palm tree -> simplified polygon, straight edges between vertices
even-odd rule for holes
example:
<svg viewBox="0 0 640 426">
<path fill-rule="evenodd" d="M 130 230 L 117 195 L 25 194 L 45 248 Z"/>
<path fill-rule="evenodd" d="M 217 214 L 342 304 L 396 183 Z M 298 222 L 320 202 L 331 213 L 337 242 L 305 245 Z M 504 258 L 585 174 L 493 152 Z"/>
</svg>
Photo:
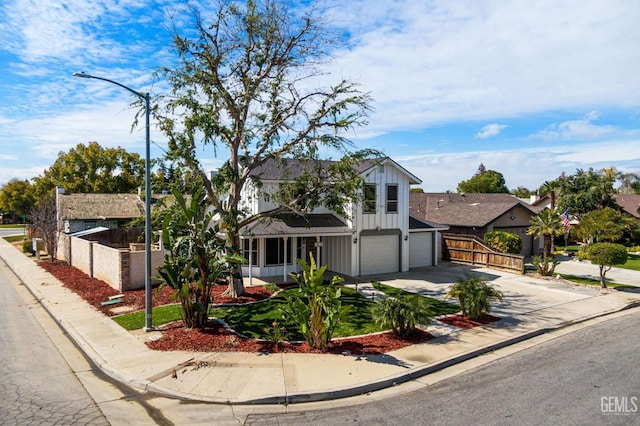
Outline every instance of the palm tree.
<svg viewBox="0 0 640 426">
<path fill-rule="evenodd" d="M 550 209 L 555 210 L 557 200 L 559 191 L 561 187 L 561 183 L 559 179 L 551 181 L 545 181 L 540 188 L 540 195 L 544 196 L 548 194 L 550 198 Z"/>
<path fill-rule="evenodd" d="M 640 194 L 640 173 L 621 173 L 618 177 L 621 183 L 619 188 L 619 192 L 625 194 Z"/>
<path fill-rule="evenodd" d="M 491 303 L 497 301 L 503 301 L 503 294 L 488 284 L 486 279 L 477 275 L 468 275 L 463 278 L 459 279 L 449 290 L 445 297 L 457 298 L 461 307 L 462 315 L 474 320 L 480 319 L 483 314 L 491 312 Z"/>
<path fill-rule="evenodd" d="M 544 237 L 544 247 L 543 256 L 545 260 L 551 256 L 551 254 L 553 243 L 553 237 L 562 234 L 564 230 L 562 221 L 555 210 L 544 209 L 530 219 L 531 226 L 527 230 L 527 235 L 533 235 L 535 238 Z"/>
</svg>

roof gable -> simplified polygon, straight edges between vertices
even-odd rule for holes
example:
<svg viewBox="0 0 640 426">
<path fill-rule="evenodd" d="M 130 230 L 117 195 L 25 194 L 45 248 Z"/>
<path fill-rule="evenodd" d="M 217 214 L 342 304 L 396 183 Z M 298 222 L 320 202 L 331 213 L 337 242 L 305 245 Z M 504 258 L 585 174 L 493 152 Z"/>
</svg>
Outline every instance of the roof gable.
<svg viewBox="0 0 640 426">
<path fill-rule="evenodd" d="M 512 209 L 521 208 L 533 215 L 537 213 L 536 208 L 509 194 L 481 194 L 435 193 L 410 193 L 410 199 L 409 206 L 411 215 L 425 220 L 448 225 L 470 227 L 484 227 L 493 222 Z"/>
</svg>

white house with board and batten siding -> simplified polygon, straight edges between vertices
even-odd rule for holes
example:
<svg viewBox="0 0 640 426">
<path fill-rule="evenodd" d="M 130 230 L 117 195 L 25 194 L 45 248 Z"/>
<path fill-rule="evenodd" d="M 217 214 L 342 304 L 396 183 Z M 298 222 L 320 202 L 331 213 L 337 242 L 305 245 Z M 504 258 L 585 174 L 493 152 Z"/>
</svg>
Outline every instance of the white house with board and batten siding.
<svg viewBox="0 0 640 426">
<path fill-rule="evenodd" d="M 420 184 L 421 180 L 389 158 L 360 161 L 355 167 L 364 180 L 363 201 L 349 204 L 346 209 L 347 217 L 342 217 L 327 208 L 319 208 L 304 216 L 293 213 L 282 213 L 272 218 L 264 218 L 244 227 L 240 231 L 242 253 L 247 261 L 243 268 L 243 275 L 247 277 L 268 277 L 281 276 L 286 280 L 290 272 L 298 272 L 297 258 L 309 261 L 311 252 L 319 265 L 327 265 L 329 271 L 348 276 L 357 276 L 408 271 L 410 267 L 436 266 L 438 257 L 439 233 L 448 227 L 409 217 L 409 190 L 411 184 Z M 298 160 L 287 160 L 283 162 L 270 161 L 252 172 L 262 181 L 259 187 L 248 180 L 242 192 L 242 209 L 250 214 L 269 211 L 277 207 L 268 196 L 279 188 L 282 183 L 295 179 L 295 174 L 305 166 Z M 332 162 L 319 160 L 316 165 L 328 166 Z"/>
</svg>

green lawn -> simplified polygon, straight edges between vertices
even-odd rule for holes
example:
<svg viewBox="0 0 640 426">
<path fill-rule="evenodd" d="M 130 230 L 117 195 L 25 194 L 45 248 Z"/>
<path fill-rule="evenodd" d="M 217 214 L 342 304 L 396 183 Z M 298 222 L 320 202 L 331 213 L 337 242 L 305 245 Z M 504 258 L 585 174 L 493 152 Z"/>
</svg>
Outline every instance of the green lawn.
<svg viewBox="0 0 640 426">
<path fill-rule="evenodd" d="M 458 305 L 450 303 L 427 297 L 383 284 L 379 282 L 372 283 L 375 288 L 393 297 L 399 297 L 403 296 L 413 298 L 418 298 L 420 302 L 428 306 L 433 315 L 436 316 L 454 314 L 460 311 L 460 307 Z"/>
<path fill-rule="evenodd" d="M 559 275 L 564 279 L 575 283 L 587 285 L 600 286 L 600 282 L 599 279 L 591 279 L 572 275 L 564 274 Z M 631 289 L 638 288 L 627 284 L 624 284 L 607 281 L 606 283 L 608 288 L 615 288 L 624 289 L 626 288 Z"/>
<path fill-rule="evenodd" d="M 25 225 L 21 224 L 0 224 L 0 229 L 24 229 Z"/>
<path fill-rule="evenodd" d="M 283 291 L 266 301 L 253 304 L 230 307 L 217 307 L 210 310 L 209 315 L 223 320 L 238 333 L 255 338 L 265 338 L 265 327 L 269 326 L 275 321 L 284 326 L 288 334 L 286 338 L 290 340 L 304 340 L 303 336 L 298 332 L 296 324 L 288 324 L 283 321 L 281 310 L 286 303 L 285 292 L 298 291 L 293 288 Z M 378 326 L 372 318 L 371 309 L 375 302 L 365 297 L 348 287 L 342 287 L 341 298 L 342 303 L 341 322 L 335 330 L 334 337 L 342 337 L 373 333 L 385 330 Z M 406 294 L 410 297 L 418 297 L 422 301 L 430 306 L 435 316 L 459 312 L 459 306 L 411 293 L 381 284 L 378 289 L 390 295 Z M 153 320 L 154 326 L 181 319 L 179 304 L 153 308 Z M 145 311 L 140 311 L 112 318 L 127 330 L 141 329 L 145 324 Z"/>
<path fill-rule="evenodd" d="M 640 255 L 633 254 L 629 254 L 628 259 L 626 263 L 622 265 L 616 265 L 614 266 L 618 267 L 631 270 L 640 271 Z"/>
<path fill-rule="evenodd" d="M 11 243 L 24 240 L 24 236 L 22 235 L 15 235 L 13 236 L 9 236 L 3 237 L 4 239 L 10 243 Z"/>
<path fill-rule="evenodd" d="M 297 329 L 297 325 L 284 322 L 281 309 L 286 305 L 286 292 L 298 291 L 295 287 L 283 291 L 267 301 L 249 305 L 216 308 L 211 310 L 211 316 L 222 319 L 235 331 L 248 337 L 265 338 L 265 327 L 270 326 L 275 320 L 287 330 L 287 340 L 305 340 Z M 371 308 L 374 302 L 361 295 L 351 288 L 342 287 L 341 296 L 342 305 L 341 316 L 342 320 L 334 332 L 334 337 L 342 337 L 384 331 L 375 324 L 371 315 Z"/>
<path fill-rule="evenodd" d="M 166 305 L 152 308 L 152 315 L 153 325 L 155 326 L 183 319 L 181 318 L 181 307 L 177 304 L 172 305 Z M 145 327 L 146 310 L 134 312 L 113 317 L 113 320 L 127 330 L 135 330 Z"/>
</svg>

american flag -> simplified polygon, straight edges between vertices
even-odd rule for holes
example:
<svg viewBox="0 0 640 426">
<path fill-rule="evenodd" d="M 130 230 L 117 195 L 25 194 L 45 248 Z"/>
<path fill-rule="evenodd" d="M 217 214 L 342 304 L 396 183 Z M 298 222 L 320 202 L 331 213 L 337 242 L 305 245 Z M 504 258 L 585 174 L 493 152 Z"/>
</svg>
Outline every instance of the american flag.
<svg viewBox="0 0 640 426">
<path fill-rule="evenodd" d="M 570 227 L 569 213 L 568 209 L 561 215 L 563 223 L 563 224 L 566 229 L 569 229 Z"/>
</svg>

